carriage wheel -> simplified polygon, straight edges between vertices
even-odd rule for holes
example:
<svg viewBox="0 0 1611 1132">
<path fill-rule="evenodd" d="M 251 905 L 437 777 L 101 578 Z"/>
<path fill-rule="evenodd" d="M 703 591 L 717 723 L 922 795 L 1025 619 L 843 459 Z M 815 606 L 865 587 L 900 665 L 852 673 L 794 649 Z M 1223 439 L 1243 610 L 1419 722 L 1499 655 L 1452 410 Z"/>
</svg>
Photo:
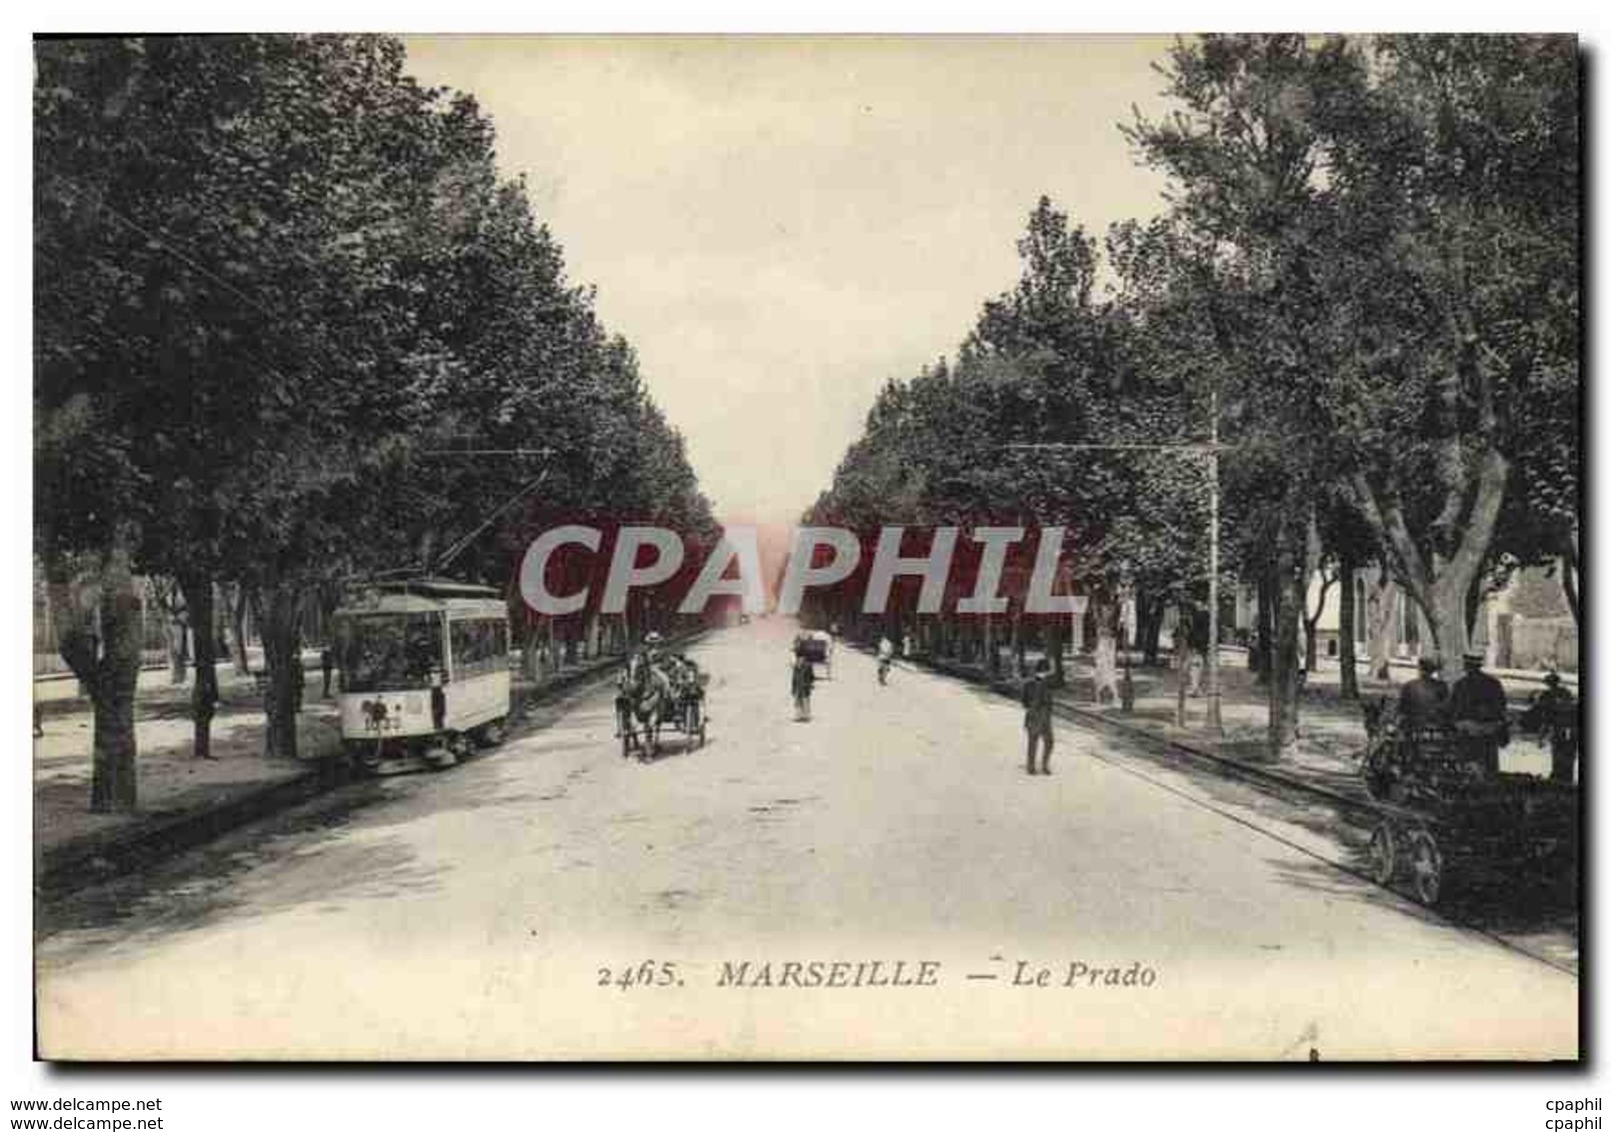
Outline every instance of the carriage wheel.
<svg viewBox="0 0 1611 1132">
<path fill-rule="evenodd" d="M 633 737 L 630 715 L 625 712 L 618 712 L 618 729 L 621 741 L 621 752 L 623 758 L 629 757 L 632 749 Z"/>
<path fill-rule="evenodd" d="M 1371 878 L 1378 884 L 1384 887 L 1390 887 L 1396 877 L 1398 866 L 1397 844 L 1391 824 L 1383 820 L 1376 827 L 1371 836 L 1369 848 L 1369 865 Z"/>
<path fill-rule="evenodd" d="M 1407 856 L 1409 875 L 1415 896 L 1423 904 L 1429 907 L 1435 906 L 1442 895 L 1445 887 L 1443 856 L 1433 836 L 1425 830 L 1417 830 L 1410 836 Z"/>
</svg>

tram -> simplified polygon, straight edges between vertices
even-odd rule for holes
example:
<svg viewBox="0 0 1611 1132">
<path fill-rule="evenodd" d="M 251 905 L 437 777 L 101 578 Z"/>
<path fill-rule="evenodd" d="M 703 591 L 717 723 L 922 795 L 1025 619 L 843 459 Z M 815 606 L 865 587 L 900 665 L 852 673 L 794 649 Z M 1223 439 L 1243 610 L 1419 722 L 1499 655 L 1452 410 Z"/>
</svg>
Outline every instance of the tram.
<svg viewBox="0 0 1611 1132">
<path fill-rule="evenodd" d="M 453 765 L 479 747 L 494 746 L 503 740 L 510 711 L 509 629 L 507 604 L 497 590 L 458 582 L 420 579 L 374 585 L 336 611 L 334 618 L 342 741 L 346 755 L 359 769 L 380 774 Z"/>
</svg>

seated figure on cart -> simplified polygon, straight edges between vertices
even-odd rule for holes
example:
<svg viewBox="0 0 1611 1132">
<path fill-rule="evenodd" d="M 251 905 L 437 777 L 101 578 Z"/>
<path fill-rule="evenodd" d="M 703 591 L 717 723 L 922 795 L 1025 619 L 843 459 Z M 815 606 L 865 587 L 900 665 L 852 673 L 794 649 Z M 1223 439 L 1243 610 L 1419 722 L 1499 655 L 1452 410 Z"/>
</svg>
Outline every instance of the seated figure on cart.
<svg viewBox="0 0 1611 1132">
<path fill-rule="evenodd" d="M 704 682 L 698 665 L 687 656 L 678 654 L 667 658 L 667 674 L 671 681 L 674 692 L 680 700 L 702 700 L 704 696 Z"/>
<path fill-rule="evenodd" d="M 1420 674 L 1401 688 L 1398 704 L 1399 733 L 1407 738 L 1423 728 L 1443 725 L 1450 695 L 1449 687 L 1438 674 L 1441 668 L 1441 659 L 1433 653 L 1419 658 L 1417 664 Z"/>
</svg>

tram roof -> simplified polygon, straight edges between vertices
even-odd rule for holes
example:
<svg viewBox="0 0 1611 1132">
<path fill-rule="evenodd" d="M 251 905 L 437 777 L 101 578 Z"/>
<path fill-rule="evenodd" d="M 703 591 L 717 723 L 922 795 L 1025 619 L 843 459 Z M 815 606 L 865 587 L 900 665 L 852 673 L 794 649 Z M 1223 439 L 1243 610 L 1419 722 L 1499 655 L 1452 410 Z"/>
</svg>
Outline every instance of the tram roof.
<svg viewBox="0 0 1611 1132">
<path fill-rule="evenodd" d="M 357 591 L 335 612 L 339 615 L 350 615 L 448 612 L 481 616 L 507 616 L 507 607 L 503 594 L 489 587 L 441 579 L 414 579 L 406 581 L 376 582 Z"/>
<path fill-rule="evenodd" d="M 408 594 L 436 598 L 477 598 L 495 600 L 503 600 L 502 592 L 491 587 L 447 579 L 433 578 L 417 578 L 413 579 L 377 582 L 371 588 L 387 594 Z"/>
</svg>

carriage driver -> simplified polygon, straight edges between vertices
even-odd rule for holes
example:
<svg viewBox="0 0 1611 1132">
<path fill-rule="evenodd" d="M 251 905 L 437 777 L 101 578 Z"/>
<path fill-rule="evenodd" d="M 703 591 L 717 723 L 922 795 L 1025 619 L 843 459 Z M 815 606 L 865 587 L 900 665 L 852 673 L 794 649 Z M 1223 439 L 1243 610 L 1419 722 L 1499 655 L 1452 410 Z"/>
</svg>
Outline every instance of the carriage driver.
<svg viewBox="0 0 1611 1132">
<path fill-rule="evenodd" d="M 640 647 L 640 653 L 644 661 L 653 668 L 658 668 L 662 666 L 663 658 L 661 653 L 662 637 L 658 632 L 651 631 L 644 637 Z"/>
</svg>

